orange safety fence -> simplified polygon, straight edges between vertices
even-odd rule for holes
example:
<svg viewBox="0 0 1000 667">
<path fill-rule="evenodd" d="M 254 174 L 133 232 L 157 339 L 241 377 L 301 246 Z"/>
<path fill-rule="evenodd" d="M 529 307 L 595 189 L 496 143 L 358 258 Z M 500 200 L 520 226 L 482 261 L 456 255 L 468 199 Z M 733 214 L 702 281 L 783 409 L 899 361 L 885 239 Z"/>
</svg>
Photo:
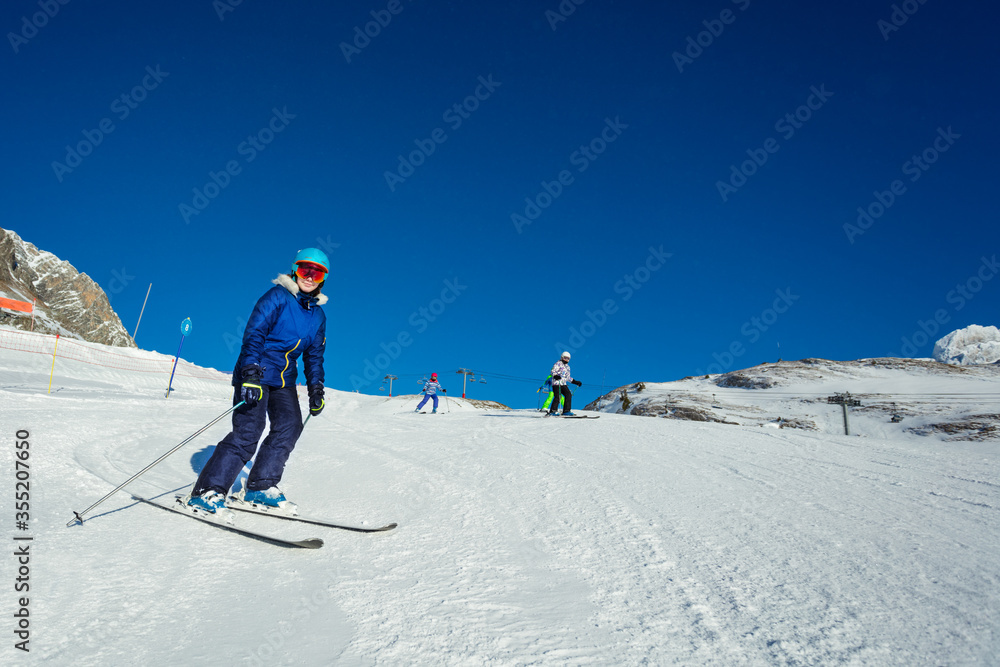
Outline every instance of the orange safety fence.
<svg viewBox="0 0 1000 667">
<path fill-rule="evenodd" d="M 160 373 L 169 376 L 174 361 L 174 357 L 143 358 L 129 354 L 124 354 L 60 336 L 26 332 L 14 329 L 0 328 L 0 348 L 32 353 L 42 354 L 102 367 L 135 372 Z M 184 365 L 179 364 L 175 375 L 201 379 L 223 381 L 230 381 L 219 372 L 212 369 L 202 368 L 181 360 Z"/>
<path fill-rule="evenodd" d="M 11 299 L 0 297 L 0 308 L 5 308 L 11 310 L 22 312 L 31 313 L 33 310 L 33 303 Z"/>
</svg>

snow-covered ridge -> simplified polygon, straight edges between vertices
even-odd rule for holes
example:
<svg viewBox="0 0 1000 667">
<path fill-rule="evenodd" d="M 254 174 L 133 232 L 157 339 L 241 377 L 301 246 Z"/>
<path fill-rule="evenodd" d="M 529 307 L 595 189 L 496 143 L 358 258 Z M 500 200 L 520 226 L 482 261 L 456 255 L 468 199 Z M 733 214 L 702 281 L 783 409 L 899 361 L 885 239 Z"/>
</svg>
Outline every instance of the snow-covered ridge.
<svg viewBox="0 0 1000 667">
<path fill-rule="evenodd" d="M 844 434 L 843 409 L 827 399 L 839 393 L 849 393 L 862 404 L 849 410 L 851 434 L 892 439 L 932 436 L 945 440 L 1000 440 L 1000 365 L 956 366 L 925 359 L 878 358 L 853 361 L 810 359 L 777 362 L 719 375 L 692 377 L 665 383 L 636 383 L 617 388 L 587 405 L 587 409 L 623 414 L 723 423 L 736 425 L 792 428 Z"/>
<path fill-rule="evenodd" d="M 174 371 L 173 356 L 131 347 L 119 347 L 73 339 L 59 338 L 47 333 L 29 332 L 7 326 L 0 326 L 0 372 L 3 378 L 0 388 L 28 392 L 38 391 L 48 393 L 51 376 L 51 391 L 74 394 L 98 387 L 143 395 L 164 395 L 172 372 L 174 376 L 173 387 L 176 395 L 197 398 L 231 394 L 231 375 L 180 359 Z"/>
<path fill-rule="evenodd" d="M 95 389 L 157 400 L 163 397 L 173 372 L 171 401 L 228 401 L 232 396 L 231 374 L 197 365 L 181 358 L 174 372 L 174 356 L 136 348 L 123 348 L 76 340 L 60 340 L 57 345 L 53 335 L 0 326 L 0 389 L 23 393 L 49 393 L 50 374 L 52 378 L 51 393 L 69 396 L 83 395 Z M 407 410 L 412 411 L 422 395 L 398 395 L 392 398 L 326 389 L 326 403 L 333 411 L 364 413 L 376 417 L 399 413 L 401 404 L 408 404 Z M 442 395 L 438 412 L 471 412 L 487 410 L 510 410 L 507 406 L 491 401 L 464 399 Z M 306 388 L 299 387 L 304 397 Z"/>
<path fill-rule="evenodd" d="M 934 358 L 942 363 L 967 365 L 1000 363 L 1000 330 L 995 326 L 987 326 L 971 325 L 965 328 L 954 331 L 950 333 L 936 342 L 933 353 Z"/>
</svg>

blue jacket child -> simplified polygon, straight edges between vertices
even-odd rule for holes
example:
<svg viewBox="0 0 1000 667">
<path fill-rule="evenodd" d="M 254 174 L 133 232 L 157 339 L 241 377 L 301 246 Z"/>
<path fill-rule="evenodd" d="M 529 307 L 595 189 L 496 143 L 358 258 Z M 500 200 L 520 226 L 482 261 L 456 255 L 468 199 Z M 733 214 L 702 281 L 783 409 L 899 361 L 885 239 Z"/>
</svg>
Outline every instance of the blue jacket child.
<svg viewBox="0 0 1000 667">
<path fill-rule="evenodd" d="M 429 381 L 425 383 L 423 390 L 424 397 L 418 405 L 415 411 L 419 412 L 430 398 L 433 400 L 433 413 L 437 413 L 438 403 L 437 391 L 441 391 L 447 393 L 438 382 L 436 373 L 432 373 Z"/>
<path fill-rule="evenodd" d="M 273 281 L 275 285 L 258 300 L 247 323 L 240 352 L 233 373 L 234 405 L 242 404 L 233 413 L 233 430 L 218 444 L 194 485 L 188 504 L 211 514 L 223 510 L 226 497 L 244 465 L 257 454 L 244 489 L 237 495 L 241 500 L 293 512 L 295 508 L 277 488 L 287 461 L 301 433 L 302 419 L 296 387 L 298 358 L 302 356 L 308 390 L 310 415 L 318 415 L 324 407 L 324 365 L 326 316 L 322 308 L 328 297 L 319 293 L 330 266 L 326 255 L 317 249 L 306 249 L 297 254 L 291 274 L 281 274 Z M 258 449 L 258 443 L 269 418 L 270 430 Z"/>
</svg>

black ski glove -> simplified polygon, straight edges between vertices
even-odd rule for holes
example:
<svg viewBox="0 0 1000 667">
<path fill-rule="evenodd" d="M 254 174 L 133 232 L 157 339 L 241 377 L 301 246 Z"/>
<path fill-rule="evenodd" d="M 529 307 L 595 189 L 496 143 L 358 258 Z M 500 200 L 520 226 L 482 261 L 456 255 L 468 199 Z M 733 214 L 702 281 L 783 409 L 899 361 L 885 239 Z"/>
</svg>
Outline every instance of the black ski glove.
<svg viewBox="0 0 1000 667">
<path fill-rule="evenodd" d="M 447 390 L 443 388 L 440 390 L 444 393 L 447 393 Z"/>
<path fill-rule="evenodd" d="M 573 380 L 570 382 L 578 387 L 582 386 L 582 382 L 578 381 L 580 380 Z"/>
<path fill-rule="evenodd" d="M 554 380 L 558 380 L 561 379 L 562 376 L 560 374 L 556 374 L 552 376 L 553 381 Z"/>
<path fill-rule="evenodd" d="M 262 368 L 256 364 L 252 364 L 243 368 L 242 373 L 243 382 L 241 388 L 241 397 L 247 407 L 253 408 L 263 397 L 263 390 L 261 381 L 263 373 Z"/>
<path fill-rule="evenodd" d="M 325 406 L 324 397 L 324 387 L 320 384 L 316 384 L 308 386 L 309 404 L 310 414 L 313 416 L 317 416 L 321 413 Z"/>
</svg>

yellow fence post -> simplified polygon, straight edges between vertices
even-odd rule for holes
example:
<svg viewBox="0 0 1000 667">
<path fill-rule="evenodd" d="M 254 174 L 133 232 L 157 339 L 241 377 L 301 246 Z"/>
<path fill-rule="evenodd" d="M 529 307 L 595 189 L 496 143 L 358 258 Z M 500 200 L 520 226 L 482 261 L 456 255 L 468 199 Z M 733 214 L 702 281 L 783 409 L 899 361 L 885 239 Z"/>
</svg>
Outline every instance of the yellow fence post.
<svg viewBox="0 0 1000 667">
<path fill-rule="evenodd" d="M 58 346 L 59 334 L 56 334 L 56 339 L 53 352 L 53 356 L 52 369 L 50 373 L 50 380 L 47 394 L 48 393 L 51 393 L 51 386 L 54 373 L 54 369 L 56 357 L 56 351 Z"/>
</svg>

